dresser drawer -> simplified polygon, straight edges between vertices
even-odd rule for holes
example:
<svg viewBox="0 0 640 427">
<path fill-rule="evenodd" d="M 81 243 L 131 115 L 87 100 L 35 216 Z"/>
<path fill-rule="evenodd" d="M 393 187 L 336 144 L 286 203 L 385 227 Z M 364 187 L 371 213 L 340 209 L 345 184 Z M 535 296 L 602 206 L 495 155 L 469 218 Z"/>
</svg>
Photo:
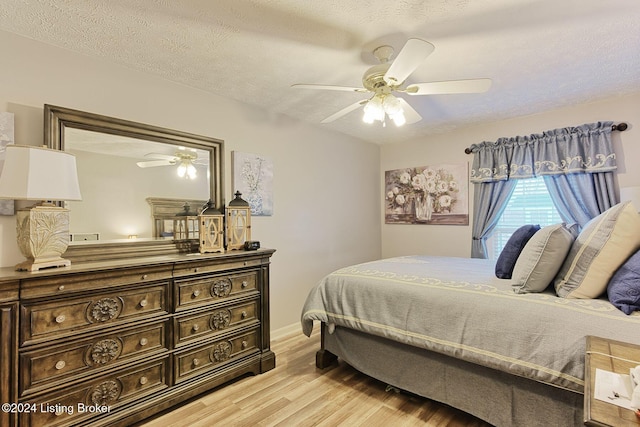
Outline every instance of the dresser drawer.
<svg viewBox="0 0 640 427">
<path fill-rule="evenodd" d="M 215 336 L 215 334 L 230 330 L 236 327 L 258 322 L 258 300 L 248 302 L 227 307 L 213 309 L 202 313 L 180 316 L 175 319 L 175 326 L 174 331 L 176 347 L 188 343 L 198 339 L 204 339 Z"/>
<path fill-rule="evenodd" d="M 49 339 L 57 339 L 71 334 L 75 335 L 79 333 L 128 322 L 134 319 L 141 319 L 168 313 L 167 292 L 168 285 L 158 285 L 154 286 L 143 287 L 62 300 L 53 302 L 34 303 L 24 302 L 21 307 L 21 341 L 22 345 Z"/>
<path fill-rule="evenodd" d="M 175 382 L 178 384 L 193 377 L 219 368 L 226 364 L 243 356 L 258 352 L 257 344 L 258 342 L 258 331 L 254 330 L 229 339 L 216 341 L 200 347 L 196 349 L 175 354 L 174 370 L 175 368 Z"/>
<path fill-rule="evenodd" d="M 178 311 L 211 303 L 217 301 L 224 301 L 230 298 L 258 292 L 258 271 L 246 271 L 241 273 L 200 277 L 176 281 L 177 288 L 176 309 Z"/>
<path fill-rule="evenodd" d="M 74 387 L 68 388 L 41 398 L 25 401 L 34 406 L 38 412 L 25 413 L 21 414 L 21 425 L 30 426 L 45 426 L 50 427 L 69 426 L 113 411 L 120 406 L 129 402 L 143 398 L 148 395 L 168 388 L 169 356 L 157 360 L 93 380 Z"/>
<path fill-rule="evenodd" d="M 131 328 L 114 333 L 77 341 L 65 345 L 49 346 L 36 350 L 20 352 L 20 363 L 23 368 L 20 373 L 20 389 L 23 396 L 55 387 L 83 375 L 87 376 L 102 370 L 121 365 L 134 358 L 156 354 L 168 351 L 165 338 L 169 323 L 168 319 L 167 321 L 136 328 Z"/>
</svg>

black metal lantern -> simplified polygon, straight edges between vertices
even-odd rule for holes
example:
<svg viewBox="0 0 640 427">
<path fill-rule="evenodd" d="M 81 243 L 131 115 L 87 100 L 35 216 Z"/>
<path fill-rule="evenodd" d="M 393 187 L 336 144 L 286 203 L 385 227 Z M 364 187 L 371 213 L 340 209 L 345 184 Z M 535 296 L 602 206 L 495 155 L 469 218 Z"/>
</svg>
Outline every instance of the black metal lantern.
<svg viewBox="0 0 640 427">
<path fill-rule="evenodd" d="M 243 249 L 245 242 L 251 240 L 251 213 L 249 204 L 241 198 L 241 193 L 237 191 L 234 198 L 229 204 L 225 212 L 226 220 L 225 229 L 226 227 L 226 240 L 227 250 L 232 250 Z"/>
</svg>

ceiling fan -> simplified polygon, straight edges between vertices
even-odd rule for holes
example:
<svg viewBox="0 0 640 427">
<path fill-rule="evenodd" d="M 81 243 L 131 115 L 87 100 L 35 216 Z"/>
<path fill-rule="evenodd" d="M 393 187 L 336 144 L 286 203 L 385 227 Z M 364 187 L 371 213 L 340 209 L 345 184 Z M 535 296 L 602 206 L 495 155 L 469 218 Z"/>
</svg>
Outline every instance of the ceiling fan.
<svg viewBox="0 0 640 427">
<path fill-rule="evenodd" d="M 411 38 L 406 43 L 393 62 L 389 62 L 395 50 L 391 46 L 385 45 L 378 47 L 372 53 L 381 63 L 369 68 L 364 74 L 362 78 L 363 87 L 353 87 L 313 84 L 295 84 L 291 87 L 307 89 L 357 92 L 373 94 L 368 98 L 354 103 L 324 119 L 320 123 L 329 123 L 359 108 L 364 107 L 363 121 L 368 124 L 378 120 L 385 126 L 385 119 L 388 115 L 398 127 L 406 123 L 415 123 L 423 118 L 404 98 L 393 95 L 394 91 L 412 96 L 417 95 L 452 94 L 463 93 L 479 93 L 486 92 L 492 84 L 488 78 L 419 83 L 404 86 L 405 81 L 432 52 L 435 48 L 431 43 L 417 38 Z"/>
<path fill-rule="evenodd" d="M 182 178 L 191 179 L 195 179 L 197 175 L 197 171 L 193 163 L 198 159 L 196 151 L 181 148 L 181 150 L 176 152 L 173 156 L 159 153 L 149 153 L 144 156 L 157 160 L 140 161 L 136 163 L 138 167 L 143 168 L 163 166 L 172 166 L 177 165 L 177 175 Z"/>
</svg>

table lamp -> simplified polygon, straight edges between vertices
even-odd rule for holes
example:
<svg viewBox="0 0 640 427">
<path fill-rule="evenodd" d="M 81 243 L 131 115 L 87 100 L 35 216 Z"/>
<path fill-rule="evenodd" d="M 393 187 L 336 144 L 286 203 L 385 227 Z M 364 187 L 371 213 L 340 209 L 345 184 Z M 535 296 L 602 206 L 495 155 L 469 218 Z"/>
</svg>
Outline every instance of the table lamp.
<svg viewBox="0 0 640 427">
<path fill-rule="evenodd" d="M 66 152 L 42 147 L 19 145 L 7 145 L 6 150 L 5 162 L 0 179 L 0 198 L 9 199 L 41 201 L 33 206 L 17 210 L 17 234 L 18 246 L 27 260 L 17 265 L 16 270 L 36 271 L 43 268 L 69 266 L 71 262 L 61 257 L 68 247 L 69 241 L 69 210 L 56 205 L 51 201 L 82 200 L 78 181 L 75 156 Z"/>
</svg>

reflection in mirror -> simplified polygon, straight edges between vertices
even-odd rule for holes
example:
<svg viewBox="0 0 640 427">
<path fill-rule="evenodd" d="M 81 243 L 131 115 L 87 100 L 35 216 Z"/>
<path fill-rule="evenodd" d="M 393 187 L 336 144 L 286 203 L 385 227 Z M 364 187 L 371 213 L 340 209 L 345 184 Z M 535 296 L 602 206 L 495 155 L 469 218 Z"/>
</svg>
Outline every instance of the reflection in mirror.
<svg viewBox="0 0 640 427">
<path fill-rule="evenodd" d="M 158 238 L 156 234 L 153 211 L 147 199 L 162 199 L 175 200 L 180 207 L 176 214 L 182 210 L 183 201 L 212 199 L 217 206 L 223 206 L 222 177 L 223 141 L 212 138 L 45 104 L 45 141 L 49 147 L 75 153 L 83 200 L 78 202 L 67 202 L 70 213 L 71 246 L 106 245 L 117 242 L 129 245 L 143 245 L 144 241 L 168 240 L 166 236 Z M 155 243 L 152 252 L 162 253 Z M 180 246 L 193 248 L 192 244 Z"/>
<path fill-rule="evenodd" d="M 153 238 L 153 218 L 147 197 L 183 200 L 192 199 L 209 200 L 209 160 L 207 151 L 195 148 L 189 148 L 72 128 L 65 131 L 65 151 L 75 154 L 83 200 L 76 202 L 68 202 L 72 242 L 82 240 L 79 236 L 99 234 L 99 240 L 127 239 L 130 235 L 140 238 Z M 175 214 L 179 214 L 183 208 L 181 203 Z"/>
</svg>

